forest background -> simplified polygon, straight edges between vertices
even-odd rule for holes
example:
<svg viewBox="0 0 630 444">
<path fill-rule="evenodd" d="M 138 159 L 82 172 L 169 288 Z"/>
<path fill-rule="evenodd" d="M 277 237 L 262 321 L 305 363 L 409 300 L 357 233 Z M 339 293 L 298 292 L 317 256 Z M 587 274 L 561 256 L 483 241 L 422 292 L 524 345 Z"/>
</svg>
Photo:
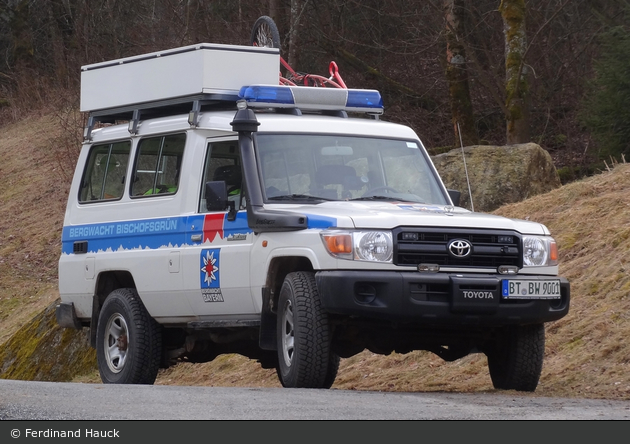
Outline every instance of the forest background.
<svg viewBox="0 0 630 444">
<path fill-rule="evenodd" d="M 328 63 L 334 59 L 348 88 L 377 88 L 383 95 L 386 119 L 412 126 L 433 155 L 463 145 L 535 142 L 551 153 L 563 184 L 604 169 L 604 162 L 621 161 L 630 151 L 630 0 L 204 0 L 0 0 L 0 124 L 15 122 L 38 110 L 53 111 L 66 130 L 54 154 L 68 180 L 80 147 L 85 116 L 78 113 L 81 66 L 104 61 L 198 43 L 249 45 L 253 23 L 264 14 L 272 17 L 281 31 L 281 54 L 295 70 L 328 76 Z"/>
</svg>

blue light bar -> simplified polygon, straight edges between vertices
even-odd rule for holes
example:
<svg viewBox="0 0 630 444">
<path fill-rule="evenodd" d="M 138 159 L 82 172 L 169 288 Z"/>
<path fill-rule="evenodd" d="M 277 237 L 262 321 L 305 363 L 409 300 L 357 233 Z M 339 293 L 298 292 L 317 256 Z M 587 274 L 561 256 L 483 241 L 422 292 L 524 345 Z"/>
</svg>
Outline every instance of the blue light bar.
<svg viewBox="0 0 630 444">
<path fill-rule="evenodd" d="M 374 90 L 348 90 L 347 106 L 357 108 L 378 108 L 383 109 L 383 105 L 382 98 L 379 92 Z"/>
<path fill-rule="evenodd" d="M 282 88 L 274 86 L 256 85 L 242 87 L 239 93 L 239 98 L 246 100 L 246 102 L 252 106 L 256 103 L 264 104 L 266 106 L 273 103 L 278 106 L 287 105 L 295 106 L 293 95 L 290 89 Z"/>
<path fill-rule="evenodd" d="M 239 98 L 245 101 L 250 108 L 299 108 L 305 110 L 341 110 L 374 114 L 383 114 L 382 98 L 379 91 L 373 90 L 330 88 L 299 86 L 269 85 L 252 85 L 242 87 L 239 93 Z"/>
</svg>

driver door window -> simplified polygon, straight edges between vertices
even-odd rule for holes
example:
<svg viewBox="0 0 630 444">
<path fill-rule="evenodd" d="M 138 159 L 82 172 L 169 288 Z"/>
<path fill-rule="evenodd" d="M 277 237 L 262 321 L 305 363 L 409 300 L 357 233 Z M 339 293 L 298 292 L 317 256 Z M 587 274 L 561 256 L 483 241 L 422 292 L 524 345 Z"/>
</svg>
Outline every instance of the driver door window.
<svg viewBox="0 0 630 444">
<path fill-rule="evenodd" d="M 228 200 L 235 202 L 235 206 L 237 210 L 245 208 L 245 198 L 243 190 L 242 166 L 240 160 L 238 148 L 238 142 L 234 140 L 227 141 L 213 142 L 208 143 L 201 192 L 201 197 L 199 207 L 199 212 L 203 213 L 207 212 L 205 197 L 205 183 L 209 181 L 225 181 L 228 195 Z"/>
</svg>

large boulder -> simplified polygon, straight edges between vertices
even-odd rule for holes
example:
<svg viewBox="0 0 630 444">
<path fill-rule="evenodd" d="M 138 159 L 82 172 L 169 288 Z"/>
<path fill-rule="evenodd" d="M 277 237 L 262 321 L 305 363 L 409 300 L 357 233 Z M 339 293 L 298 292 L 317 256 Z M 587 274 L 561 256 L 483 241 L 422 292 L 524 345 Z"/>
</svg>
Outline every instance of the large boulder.
<svg viewBox="0 0 630 444">
<path fill-rule="evenodd" d="M 480 212 L 490 212 L 505 204 L 518 202 L 532 196 L 548 192 L 561 186 L 559 176 L 549 153 L 533 142 L 506 146 L 472 146 L 454 149 L 446 153 L 435 155 L 432 159 L 447 188 L 461 191 L 460 206 Z M 466 170 L 467 170 L 473 200 L 471 205 Z"/>
<path fill-rule="evenodd" d="M 18 380 L 67 382 L 76 377 L 95 372 L 97 365 L 95 350 L 88 345 L 87 329 L 79 330 L 61 328 L 56 322 L 55 309 L 61 300 L 57 299 L 18 331 L 0 348 L 0 379 L 14 379 Z"/>
</svg>

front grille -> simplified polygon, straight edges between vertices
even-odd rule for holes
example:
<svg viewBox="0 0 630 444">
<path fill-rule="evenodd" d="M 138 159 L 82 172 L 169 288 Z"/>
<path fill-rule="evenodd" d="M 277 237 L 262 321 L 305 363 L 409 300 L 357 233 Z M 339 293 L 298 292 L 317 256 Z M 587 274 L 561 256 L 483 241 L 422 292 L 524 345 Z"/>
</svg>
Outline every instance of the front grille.
<svg viewBox="0 0 630 444">
<path fill-rule="evenodd" d="M 522 243 L 520 235 L 514 231 L 461 229 L 436 229 L 405 227 L 400 227 L 393 231 L 395 241 L 394 252 L 394 264 L 399 265 L 416 265 L 421 263 L 436 264 L 442 267 L 487 268 L 495 269 L 501 265 L 510 265 L 522 268 Z M 458 240 L 467 241 L 472 247 L 471 253 L 464 258 L 454 257 L 448 250 L 449 242 Z"/>
</svg>

